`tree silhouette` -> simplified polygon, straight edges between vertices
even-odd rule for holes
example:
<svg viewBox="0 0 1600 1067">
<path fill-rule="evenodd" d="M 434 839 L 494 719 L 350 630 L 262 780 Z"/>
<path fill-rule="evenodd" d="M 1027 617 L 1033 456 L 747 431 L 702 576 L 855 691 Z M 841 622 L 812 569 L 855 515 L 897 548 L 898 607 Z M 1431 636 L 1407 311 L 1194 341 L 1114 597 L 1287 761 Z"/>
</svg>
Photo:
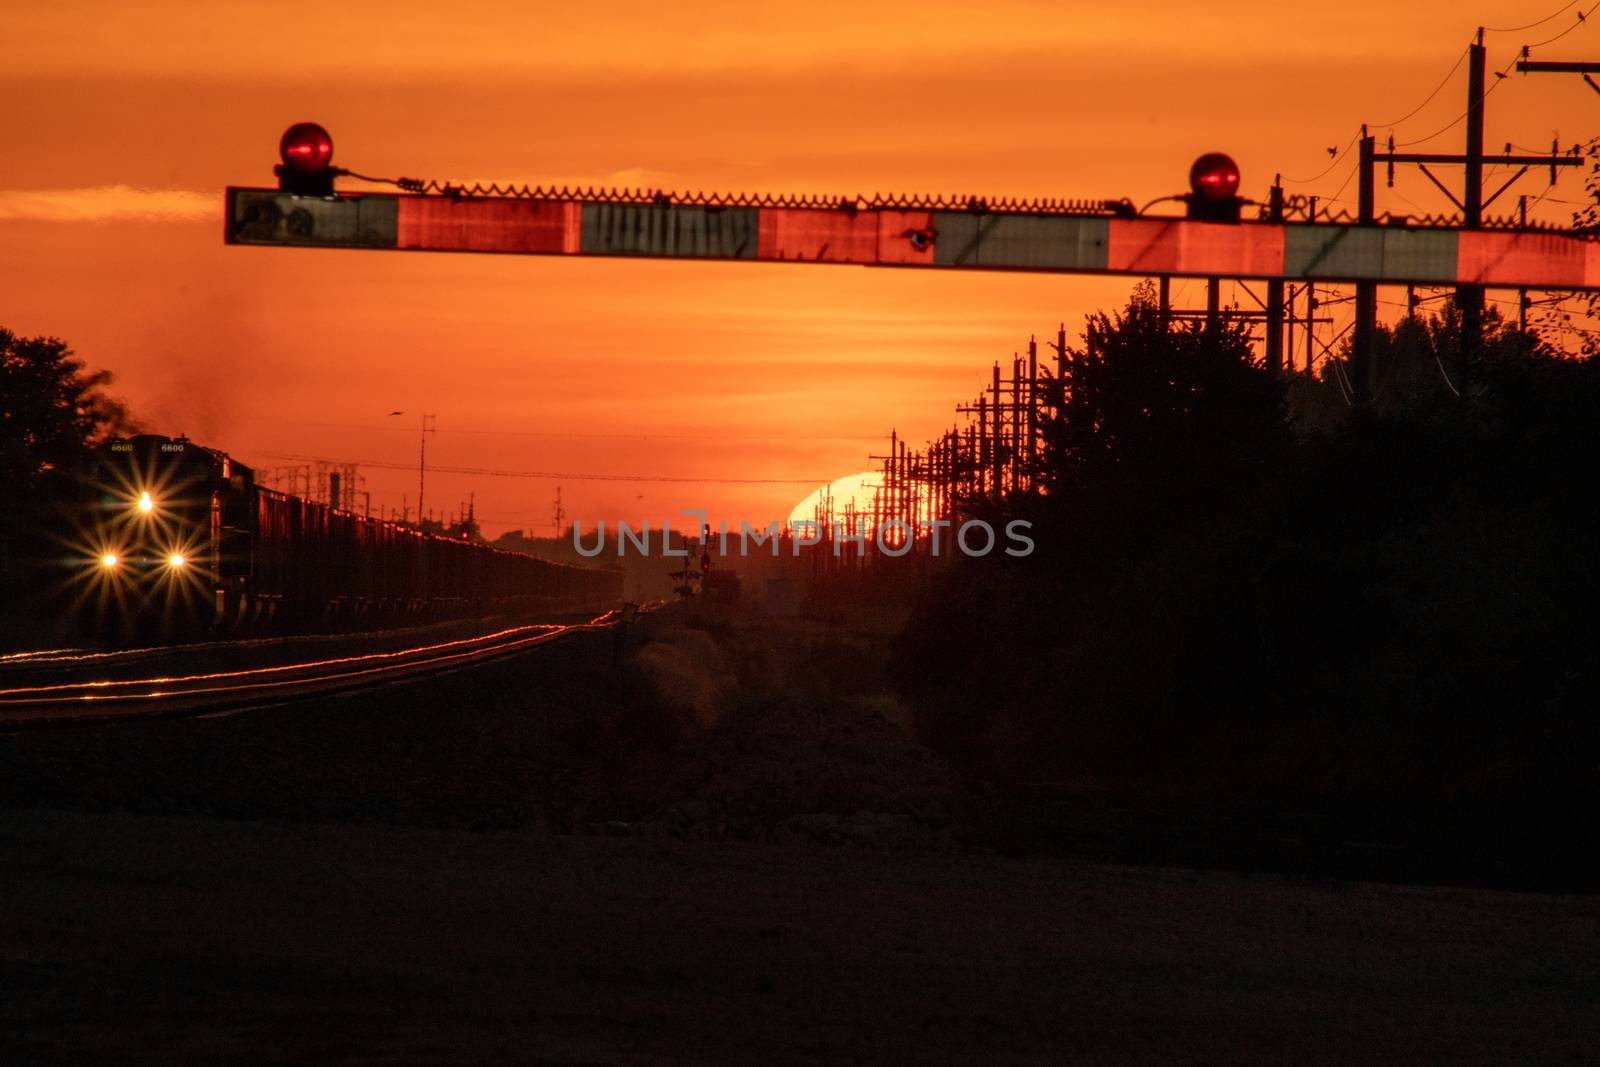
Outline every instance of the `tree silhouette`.
<svg viewBox="0 0 1600 1067">
<path fill-rule="evenodd" d="M 1201 536 L 1209 526 L 1236 511 L 1293 447 L 1280 384 L 1253 359 L 1247 327 L 1237 324 L 1171 324 L 1163 320 L 1151 286 L 1141 285 L 1121 312 L 1088 315 L 1081 345 L 1067 350 L 1061 380 L 1052 383 L 1054 415 L 1042 424 L 1043 453 L 1033 473 L 1043 495 L 994 505 L 1033 521 L 1037 553 L 1013 565 L 983 561 L 956 565 L 939 577 L 897 642 L 895 671 L 918 710 L 919 729 L 941 750 L 979 765 L 1005 766 L 1015 750 L 1032 748 L 1048 763 L 1065 724 L 1110 720 L 1149 689 L 1114 681 L 1122 674 L 1157 681 L 1174 658 L 1136 636 L 1159 620 L 1121 614 L 1130 596 L 1116 591 L 1134 569 L 1172 540 Z M 1041 672 L 1040 664 L 1058 659 L 1063 640 L 1095 660 L 1090 668 Z M 1081 754 L 1089 739 L 1082 731 L 1073 737 L 1073 751 Z"/>
<path fill-rule="evenodd" d="M 1446 379 L 1460 331 L 1454 308 L 1379 330 L 1372 407 L 1356 410 L 1341 389 L 1339 356 L 1290 384 L 1291 420 L 1278 383 L 1252 360 L 1242 330 L 1167 325 L 1145 291 L 1121 313 L 1089 317 L 1081 346 L 1069 351 L 1036 477 L 1047 493 L 1002 504 L 1032 519 L 1038 551 L 1025 560 L 963 560 L 937 574 L 895 644 L 891 669 L 925 739 L 976 774 L 997 782 L 1088 781 L 1168 799 L 1179 794 L 1271 812 L 1281 803 L 1395 821 L 1396 833 L 1428 836 L 1434 815 L 1462 805 L 1493 819 L 1504 848 L 1535 840 L 1568 858 L 1548 811 L 1600 811 L 1600 717 L 1593 714 L 1600 683 L 1600 502 L 1588 487 L 1600 462 L 1600 357 L 1565 357 L 1535 335 L 1494 320 L 1465 396 Z"/>
<path fill-rule="evenodd" d="M 1150 285 L 1144 282 L 1121 313 L 1089 315 L 1081 347 L 1068 349 L 1062 380 L 1054 384 L 1058 417 L 1044 422 L 1042 459 L 1036 475 L 1054 504 L 1080 514 L 1092 511 L 1103 530 L 1108 522 L 1137 538 L 1140 527 L 1184 525 L 1227 506 L 1286 441 L 1282 387 L 1253 360 L 1248 327 L 1242 323 L 1172 324 L 1164 321 Z"/>
<path fill-rule="evenodd" d="M 39 600 L 45 572 L 40 570 L 55 528 L 49 502 L 62 489 L 71 472 L 101 439 L 133 429 L 124 405 L 102 391 L 113 380 L 109 371 L 89 371 L 61 340 L 47 337 L 22 338 L 0 327 L 0 487 L 5 490 L 4 506 L 0 508 L 0 624 L 27 626 L 41 609 Z"/>
<path fill-rule="evenodd" d="M 1493 374 L 1475 381 L 1464 398 L 1458 378 L 1461 315 L 1453 299 L 1446 300 L 1435 315 L 1410 315 L 1390 325 L 1378 324 L 1374 331 L 1371 411 L 1395 417 L 1442 417 L 1459 409 L 1464 399 L 1480 406 L 1498 401 Z M 1322 362 L 1318 379 L 1297 377 L 1291 385 L 1291 407 L 1300 430 L 1331 431 L 1350 413 L 1349 365 L 1353 342 L 1347 339 L 1333 357 Z M 1522 366 L 1537 360 L 1558 358 L 1562 355 L 1540 332 L 1520 330 L 1492 305 L 1484 311 L 1482 347 L 1476 359 L 1487 371 L 1497 366 Z"/>
<path fill-rule="evenodd" d="M 37 497 L 52 472 L 66 471 L 83 460 L 94 443 L 134 428 L 123 404 L 102 391 L 113 381 L 109 370 L 89 371 L 62 340 L 48 337 L 22 338 L 0 327 L 0 482 L 14 495 L 10 505 Z"/>
</svg>

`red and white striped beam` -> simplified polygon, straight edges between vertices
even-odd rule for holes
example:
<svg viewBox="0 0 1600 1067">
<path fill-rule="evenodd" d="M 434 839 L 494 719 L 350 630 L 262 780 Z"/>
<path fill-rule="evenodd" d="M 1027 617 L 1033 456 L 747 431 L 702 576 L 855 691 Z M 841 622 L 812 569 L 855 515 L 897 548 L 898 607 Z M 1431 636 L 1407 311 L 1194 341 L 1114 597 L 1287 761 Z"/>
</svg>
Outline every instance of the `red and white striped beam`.
<svg viewBox="0 0 1600 1067">
<path fill-rule="evenodd" d="M 1600 291 L 1600 243 L 1569 231 L 1483 230 L 1318 223 L 1214 223 L 1181 219 L 971 210 L 914 210 L 878 207 L 722 206 L 674 202 L 357 193 L 311 198 L 271 189 L 228 188 L 226 242 L 241 245 L 798 262 L 1073 273 L 1190 276 Z"/>
</svg>

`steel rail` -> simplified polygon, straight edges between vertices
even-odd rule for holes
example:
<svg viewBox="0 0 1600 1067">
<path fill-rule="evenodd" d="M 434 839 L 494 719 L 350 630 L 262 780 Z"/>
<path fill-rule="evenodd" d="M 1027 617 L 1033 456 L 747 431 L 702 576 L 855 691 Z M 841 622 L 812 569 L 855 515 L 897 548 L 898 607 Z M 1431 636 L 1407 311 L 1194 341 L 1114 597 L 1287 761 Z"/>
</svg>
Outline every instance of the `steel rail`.
<svg viewBox="0 0 1600 1067">
<path fill-rule="evenodd" d="M 412 648 L 306 662 L 194 675 L 111 680 L 99 679 L 0 690 L 0 731 L 109 722 L 116 720 L 190 716 L 248 707 L 269 699 L 280 702 L 415 678 L 488 661 L 583 633 L 604 630 L 618 624 L 619 614 L 612 610 L 580 624 L 532 624 L 477 637 Z"/>
</svg>

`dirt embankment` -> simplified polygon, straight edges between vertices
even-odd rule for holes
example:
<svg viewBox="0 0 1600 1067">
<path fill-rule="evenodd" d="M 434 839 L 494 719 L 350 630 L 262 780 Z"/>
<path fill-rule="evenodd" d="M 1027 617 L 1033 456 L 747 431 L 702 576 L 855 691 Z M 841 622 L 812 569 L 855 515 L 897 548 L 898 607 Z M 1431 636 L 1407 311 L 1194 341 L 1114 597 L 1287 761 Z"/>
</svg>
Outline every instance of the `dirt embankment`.
<svg viewBox="0 0 1600 1067">
<path fill-rule="evenodd" d="M 0 735 L 0 807 L 49 807 L 264 820 L 367 822 L 487 831 L 522 830 L 578 835 L 833 844 L 892 849 L 975 848 L 1029 856 L 1067 856 L 1407 882 L 1586 891 L 1593 881 L 1562 852 L 1531 843 L 1519 852 L 1492 853 L 1473 845 L 1478 822 L 1450 812 L 1401 824 L 1348 811 L 1226 806 L 1173 782 L 1169 795 L 1118 794 L 1090 783 L 994 786 L 966 780 L 916 736 L 912 711 L 895 698 L 883 667 L 891 626 L 858 614 L 845 623 L 748 615 L 724 620 L 665 612 L 640 619 L 620 648 L 609 633 L 588 634 L 535 653 L 406 684 L 215 717 Z"/>
<path fill-rule="evenodd" d="M 848 630 L 808 621 L 751 618 L 733 624 L 660 626 L 629 657 L 629 673 L 642 692 L 638 707 L 662 716 L 670 737 L 655 758 L 643 753 L 615 780 L 604 831 L 618 833 L 752 840 L 846 842 L 882 847 L 949 846 L 970 824 L 965 790 L 950 769 L 913 737 L 909 711 L 892 696 L 882 675 L 882 639 L 865 629 Z"/>
</svg>

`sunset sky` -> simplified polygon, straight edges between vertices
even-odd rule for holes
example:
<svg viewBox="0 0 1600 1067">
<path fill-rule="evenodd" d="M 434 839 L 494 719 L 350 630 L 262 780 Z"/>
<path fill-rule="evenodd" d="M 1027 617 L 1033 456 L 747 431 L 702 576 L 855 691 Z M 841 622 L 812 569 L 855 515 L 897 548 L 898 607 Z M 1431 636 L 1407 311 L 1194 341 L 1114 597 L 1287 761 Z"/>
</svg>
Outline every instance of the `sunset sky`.
<svg viewBox="0 0 1600 1067">
<path fill-rule="evenodd" d="M 799 266 L 223 247 L 222 190 L 228 184 L 272 185 L 278 135 L 293 121 L 317 120 L 334 134 L 336 163 L 368 174 L 740 191 L 909 192 L 1147 199 L 1182 191 L 1194 156 L 1223 149 L 1240 161 L 1246 195 L 1263 196 L 1273 176 L 1315 178 L 1366 120 L 1380 139 L 1444 80 L 1477 26 L 1518 27 L 1554 12 L 1561 0 L 1352 2 L 1340 5 L 1093 3 L 534 4 L 66 3 L 0 9 L 4 105 L 0 117 L 0 324 L 18 333 L 62 336 L 93 366 L 107 367 L 146 429 L 196 438 L 266 468 L 306 455 L 363 462 L 375 508 L 416 502 L 417 415 L 437 414 L 430 464 L 563 475 L 558 479 L 429 473 L 428 504 L 438 513 L 474 494 L 485 529 L 547 532 L 557 484 L 570 518 L 664 518 L 691 506 L 728 520 L 781 518 L 817 485 L 862 469 L 892 427 L 917 444 L 952 423 L 954 405 L 974 396 L 989 366 L 1065 320 L 1075 338 L 1084 312 L 1121 303 L 1133 280 Z M 1593 137 L 1600 100 L 1577 76 L 1491 76 L 1486 144 L 1542 151 Z M 1394 129 L 1401 143 L 1428 137 L 1463 111 L 1465 63 L 1426 106 Z M 1573 24 L 1585 1 L 1538 27 L 1488 34 L 1490 72 Z M 1418 174 L 1379 192 L 1379 210 L 1448 210 L 1448 202 Z M 1315 181 L 1288 187 L 1354 206 L 1353 153 Z M 1600 33 L 1585 25 L 1535 56 L 1600 59 Z M 1581 174 L 1569 172 L 1534 213 L 1561 222 L 1582 197 Z M 1491 212 L 1547 191 L 1545 174 L 1529 174 Z M 1459 123 L 1416 150 L 1460 151 Z M 1193 282 L 1176 290 L 1184 303 L 1204 299 Z"/>
</svg>

